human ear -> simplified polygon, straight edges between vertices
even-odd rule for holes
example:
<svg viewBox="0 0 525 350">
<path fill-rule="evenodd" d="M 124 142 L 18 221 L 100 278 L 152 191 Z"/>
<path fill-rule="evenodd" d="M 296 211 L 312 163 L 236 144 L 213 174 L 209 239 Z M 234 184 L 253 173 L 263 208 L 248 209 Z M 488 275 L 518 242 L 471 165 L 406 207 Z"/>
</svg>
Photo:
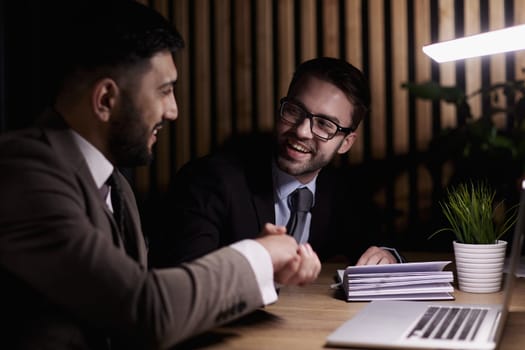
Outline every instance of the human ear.
<svg viewBox="0 0 525 350">
<path fill-rule="evenodd" d="M 109 121 L 112 112 L 117 102 L 117 99 L 120 91 L 118 86 L 114 80 L 109 78 L 104 78 L 97 81 L 94 85 L 92 91 L 92 107 L 94 112 L 100 120 L 105 122 Z"/>
<path fill-rule="evenodd" d="M 357 133 L 354 131 L 347 135 L 346 135 L 338 149 L 337 153 L 339 154 L 343 154 L 349 151 L 350 147 L 351 148 L 357 137 Z"/>
</svg>

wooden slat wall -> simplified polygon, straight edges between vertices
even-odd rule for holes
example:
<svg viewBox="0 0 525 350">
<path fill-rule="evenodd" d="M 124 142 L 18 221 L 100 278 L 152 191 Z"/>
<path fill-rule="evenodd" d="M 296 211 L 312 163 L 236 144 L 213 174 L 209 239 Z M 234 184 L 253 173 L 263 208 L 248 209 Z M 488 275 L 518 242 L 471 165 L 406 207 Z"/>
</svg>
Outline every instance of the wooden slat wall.
<svg viewBox="0 0 525 350">
<path fill-rule="evenodd" d="M 429 101 L 414 100 L 400 86 L 402 82 L 435 80 L 445 84 L 464 86 L 468 94 L 479 89 L 484 84 L 522 77 L 525 64 L 525 52 L 498 55 L 488 58 L 476 58 L 461 62 L 437 65 L 422 53 L 421 45 L 525 22 L 525 0 L 172 0 L 142 0 L 160 11 L 173 22 L 186 40 L 186 47 L 176 58 L 180 80 L 176 88 L 180 116 L 159 139 L 154 167 L 139 169 L 134 176 L 138 193 L 162 192 L 166 188 L 173 173 L 188 160 L 206 154 L 230 136 L 251 131 L 268 131 L 273 128 L 275 111 L 280 97 L 284 96 L 295 66 L 302 61 L 321 55 L 343 57 L 364 71 L 370 81 L 373 103 L 369 119 L 360 127 L 358 140 L 344 161 L 354 166 L 374 160 L 391 160 L 405 156 L 415 158 L 425 150 L 431 137 L 442 128 L 457 125 L 456 112 L 449 104 L 434 105 Z M 432 199 L 432 181 L 427 169 L 416 161 L 387 182 L 377 194 L 378 202 L 402 213 L 393 223 L 393 228 L 401 230 L 413 221 L 425 216 Z M 480 115 L 483 107 L 480 98 L 471 101 L 474 115 Z"/>
</svg>

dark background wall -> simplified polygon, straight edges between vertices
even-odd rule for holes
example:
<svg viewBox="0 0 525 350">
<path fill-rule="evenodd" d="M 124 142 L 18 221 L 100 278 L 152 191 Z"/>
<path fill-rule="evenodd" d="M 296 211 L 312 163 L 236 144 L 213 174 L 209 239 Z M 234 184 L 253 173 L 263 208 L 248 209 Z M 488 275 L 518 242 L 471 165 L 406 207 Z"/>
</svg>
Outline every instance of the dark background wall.
<svg viewBox="0 0 525 350">
<path fill-rule="evenodd" d="M 153 208 L 156 200 L 166 189 L 173 173 L 189 160 L 207 153 L 231 137 L 253 132 L 268 132 L 273 128 L 274 112 L 280 97 L 284 95 L 294 67 L 303 60 L 322 55 L 343 57 L 362 69 L 370 81 L 373 99 L 371 115 L 359 129 L 359 139 L 348 155 L 337 160 L 336 165 L 353 174 L 363 174 L 362 181 L 372 188 L 374 199 L 386 212 L 388 230 L 406 248 L 423 246 L 429 249 L 449 245 L 425 240 L 433 228 L 431 223 L 435 214 L 436 202 L 450 175 L 448 168 L 431 171 L 425 165 L 426 150 L 431 139 L 442 130 L 462 123 L 453 107 L 443 103 L 417 100 L 400 87 L 403 82 L 432 80 L 442 84 L 459 86 L 469 93 L 495 82 L 523 78 L 524 52 L 438 65 L 421 53 L 421 45 L 525 22 L 525 0 L 186 0 L 143 0 L 142 2 L 159 10 L 179 29 L 188 44 L 176 59 L 181 78 L 176 93 L 180 109 L 180 119 L 163 132 L 156 147 L 156 157 L 153 165 L 129 172 L 140 203 L 147 208 Z M 0 0 L 0 132 L 27 126 L 43 108 L 52 90 L 53 62 L 45 61 L 50 38 L 46 30 L 50 23 L 59 24 L 60 1 L 8 1 Z M 488 105 L 480 99 L 473 99 L 473 115 L 481 115 Z M 500 103 L 513 103 L 503 97 Z M 505 114 L 498 121 L 504 125 Z"/>
<path fill-rule="evenodd" d="M 0 41 L 1 48 L 0 67 L 1 86 L 0 103 L 0 125 L 2 131 L 21 128 L 30 124 L 36 115 L 42 111 L 50 96 L 53 67 L 51 62 L 46 60 L 51 38 L 48 33 L 50 23 L 55 23 L 59 16 L 60 1 L 47 2 L 34 0 L 24 1 L 2 1 L 0 7 L 1 18 Z"/>
</svg>

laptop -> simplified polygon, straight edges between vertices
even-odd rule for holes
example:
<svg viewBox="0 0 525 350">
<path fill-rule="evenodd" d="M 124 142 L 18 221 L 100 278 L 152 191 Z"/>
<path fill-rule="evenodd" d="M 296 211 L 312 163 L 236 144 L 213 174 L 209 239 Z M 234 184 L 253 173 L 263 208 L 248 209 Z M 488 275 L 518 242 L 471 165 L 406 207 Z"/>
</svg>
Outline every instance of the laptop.
<svg viewBox="0 0 525 350">
<path fill-rule="evenodd" d="M 355 315 L 352 319 L 348 320 L 327 337 L 326 344 L 330 346 L 347 347 L 404 349 L 416 348 L 423 349 L 427 348 L 452 349 L 495 349 L 499 343 L 507 315 L 516 277 L 516 272 L 520 259 L 525 227 L 525 180 L 522 186 L 517 223 L 515 227 L 510 257 L 508 263 L 508 271 L 505 279 L 502 303 L 495 304 L 466 304 L 450 302 L 444 302 L 385 300 L 372 301 Z"/>
</svg>

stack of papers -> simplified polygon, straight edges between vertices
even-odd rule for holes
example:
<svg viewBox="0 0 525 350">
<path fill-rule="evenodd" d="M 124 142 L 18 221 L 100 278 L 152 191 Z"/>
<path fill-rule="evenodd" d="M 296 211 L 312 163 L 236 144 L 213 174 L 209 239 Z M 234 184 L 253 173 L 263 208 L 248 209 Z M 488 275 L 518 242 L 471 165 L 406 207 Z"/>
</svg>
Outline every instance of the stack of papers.
<svg viewBox="0 0 525 350">
<path fill-rule="evenodd" d="M 377 265 L 350 266 L 345 269 L 338 270 L 338 276 L 348 301 L 391 300 L 446 300 L 455 299 L 451 293 L 455 290 L 452 285 L 453 279 L 453 271 L 443 271 L 444 267 L 451 261 L 436 261 L 432 262 L 404 263 Z"/>
</svg>

